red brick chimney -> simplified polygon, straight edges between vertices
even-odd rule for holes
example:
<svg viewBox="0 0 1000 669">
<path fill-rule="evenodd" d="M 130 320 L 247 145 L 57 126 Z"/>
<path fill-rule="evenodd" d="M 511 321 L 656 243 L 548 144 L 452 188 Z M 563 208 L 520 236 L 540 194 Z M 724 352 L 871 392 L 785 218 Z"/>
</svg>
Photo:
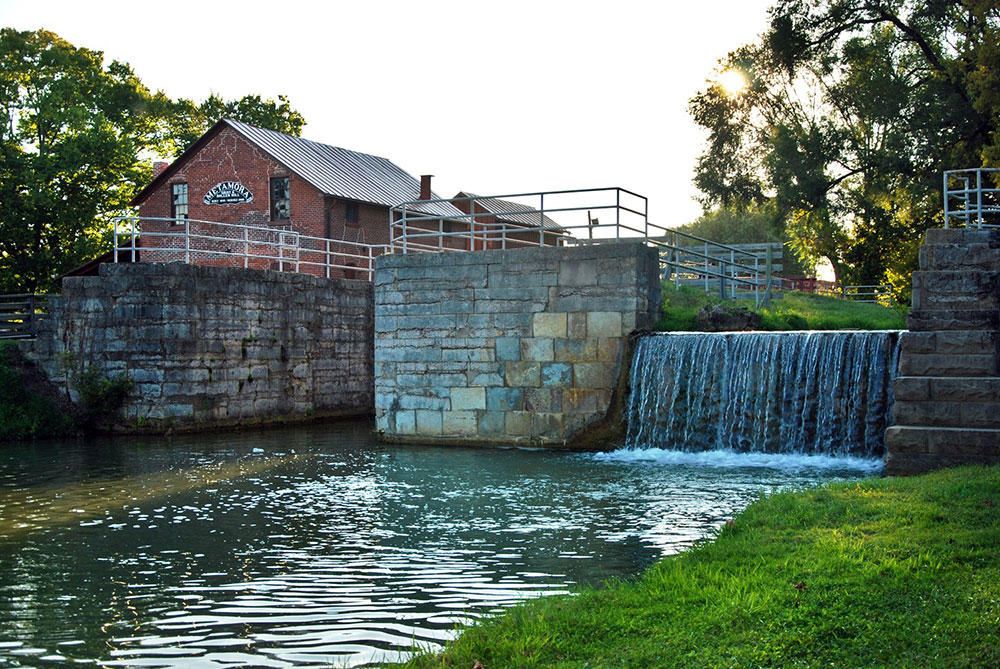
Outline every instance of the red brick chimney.
<svg viewBox="0 0 1000 669">
<path fill-rule="evenodd" d="M 427 200 L 431 199 L 431 180 L 433 175 L 421 175 L 420 194 L 418 199 Z"/>
<path fill-rule="evenodd" d="M 156 178 L 166 170 L 170 163 L 159 161 L 153 162 L 153 177 Z"/>
</svg>

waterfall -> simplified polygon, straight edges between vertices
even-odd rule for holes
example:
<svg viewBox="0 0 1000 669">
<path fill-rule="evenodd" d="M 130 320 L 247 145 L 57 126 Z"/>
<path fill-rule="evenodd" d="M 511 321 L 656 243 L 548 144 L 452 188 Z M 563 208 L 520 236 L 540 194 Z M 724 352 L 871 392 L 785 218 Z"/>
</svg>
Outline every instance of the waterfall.
<svg viewBox="0 0 1000 669">
<path fill-rule="evenodd" d="M 722 333 L 670 333 L 645 336 L 638 342 L 631 370 L 631 387 L 626 414 L 628 419 L 627 448 L 657 448 L 688 451 L 721 450 L 748 452 L 880 456 L 884 453 L 884 435 L 892 402 L 891 384 L 897 369 L 899 332 L 846 332 Z"/>
</svg>

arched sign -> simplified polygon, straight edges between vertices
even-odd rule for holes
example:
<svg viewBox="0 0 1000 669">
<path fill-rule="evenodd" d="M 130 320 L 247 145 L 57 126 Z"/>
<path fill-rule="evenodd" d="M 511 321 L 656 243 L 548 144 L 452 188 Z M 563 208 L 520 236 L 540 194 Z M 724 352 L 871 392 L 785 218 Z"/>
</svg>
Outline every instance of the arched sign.
<svg viewBox="0 0 1000 669">
<path fill-rule="evenodd" d="M 203 199 L 204 204 L 225 204 L 248 203 L 253 201 L 253 193 L 245 186 L 239 182 L 231 181 L 226 181 L 219 183 L 210 189 L 205 195 Z"/>
</svg>

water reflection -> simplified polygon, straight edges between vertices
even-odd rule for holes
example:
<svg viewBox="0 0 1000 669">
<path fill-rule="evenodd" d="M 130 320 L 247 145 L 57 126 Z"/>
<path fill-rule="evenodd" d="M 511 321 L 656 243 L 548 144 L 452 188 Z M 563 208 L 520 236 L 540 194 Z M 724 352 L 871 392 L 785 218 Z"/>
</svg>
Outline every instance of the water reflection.
<svg viewBox="0 0 1000 669">
<path fill-rule="evenodd" d="M 566 591 L 569 585 L 635 575 L 661 556 L 687 546 L 723 522 L 760 492 L 775 486 L 800 486 L 829 476 L 858 475 L 857 462 L 846 467 L 714 466 L 696 462 L 660 462 L 654 457 L 584 455 L 537 451 L 381 446 L 371 440 L 368 424 L 342 424 L 277 432 L 5 448 L 0 459 L 0 665 L 41 664 L 66 660 L 96 661 L 106 666 L 281 666 L 324 663 L 343 665 L 399 659 L 413 647 L 434 647 L 453 635 L 457 625 L 527 598 Z"/>
</svg>

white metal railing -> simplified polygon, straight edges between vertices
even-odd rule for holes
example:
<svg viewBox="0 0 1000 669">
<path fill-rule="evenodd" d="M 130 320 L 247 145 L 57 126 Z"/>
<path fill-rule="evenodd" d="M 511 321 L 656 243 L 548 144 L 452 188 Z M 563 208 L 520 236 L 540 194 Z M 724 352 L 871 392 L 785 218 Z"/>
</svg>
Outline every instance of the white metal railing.
<svg viewBox="0 0 1000 669">
<path fill-rule="evenodd" d="M 943 191 L 945 222 L 945 228 L 962 226 L 979 228 L 1000 226 L 1000 188 L 997 188 L 996 174 L 1000 172 L 1000 168 L 971 168 L 945 171 L 943 178 Z"/>
<path fill-rule="evenodd" d="M 191 219 L 144 217 L 119 217 L 114 220 L 114 259 L 117 263 L 121 254 L 132 261 L 155 262 L 178 262 L 309 273 L 329 278 L 334 270 L 339 270 L 350 278 L 372 278 L 374 258 L 388 251 L 388 246 L 307 236 L 285 227 L 277 228 Z"/>
<path fill-rule="evenodd" d="M 739 297 L 753 296 L 757 304 L 768 297 L 776 279 L 771 274 L 772 264 L 752 253 L 657 225 L 649 221 L 647 197 L 619 187 L 610 187 L 410 201 L 391 208 L 391 237 L 393 253 L 468 251 L 536 246 L 586 245 L 631 240 L 642 241 L 659 249 L 661 267 L 665 269 L 665 277 L 679 281 L 695 277 L 703 281 L 707 291 L 718 285 L 721 294 Z M 461 214 L 428 214 L 430 204 L 450 204 L 461 210 Z M 502 199 L 507 206 L 501 211 L 478 205 Z"/>
</svg>

